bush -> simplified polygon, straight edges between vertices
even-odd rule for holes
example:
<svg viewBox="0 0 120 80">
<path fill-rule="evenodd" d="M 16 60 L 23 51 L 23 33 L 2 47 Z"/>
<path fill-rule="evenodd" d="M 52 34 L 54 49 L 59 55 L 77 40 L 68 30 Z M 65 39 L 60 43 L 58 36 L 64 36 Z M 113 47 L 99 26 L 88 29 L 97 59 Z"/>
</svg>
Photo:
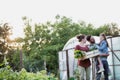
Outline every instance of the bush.
<svg viewBox="0 0 120 80">
<path fill-rule="evenodd" d="M 19 72 L 14 71 L 8 66 L 4 68 L 1 68 L 0 71 L 0 80 L 58 80 L 51 75 L 50 76 L 46 75 L 46 71 L 44 70 L 40 71 L 36 73 L 31 72 L 27 72 L 24 68 Z"/>
</svg>

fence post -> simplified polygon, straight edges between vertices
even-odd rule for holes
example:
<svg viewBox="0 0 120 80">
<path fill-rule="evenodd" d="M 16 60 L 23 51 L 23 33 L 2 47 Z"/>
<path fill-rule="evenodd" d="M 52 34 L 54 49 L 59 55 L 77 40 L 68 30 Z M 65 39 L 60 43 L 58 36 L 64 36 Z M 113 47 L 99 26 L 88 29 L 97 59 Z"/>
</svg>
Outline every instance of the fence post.
<svg viewBox="0 0 120 80">
<path fill-rule="evenodd" d="M 69 80 L 70 76 L 69 75 L 69 59 L 68 54 L 68 50 L 66 50 L 66 58 L 67 70 L 67 80 Z"/>
<path fill-rule="evenodd" d="M 112 57 L 113 69 L 113 79 L 116 80 L 115 77 L 115 69 L 114 56 L 112 51 Z M 113 51 L 113 47 L 112 38 L 110 38 L 111 42 L 111 48 Z"/>
<path fill-rule="evenodd" d="M 96 80 L 96 74 L 95 70 L 96 66 L 95 57 L 93 57 L 92 60 L 92 80 Z"/>
</svg>

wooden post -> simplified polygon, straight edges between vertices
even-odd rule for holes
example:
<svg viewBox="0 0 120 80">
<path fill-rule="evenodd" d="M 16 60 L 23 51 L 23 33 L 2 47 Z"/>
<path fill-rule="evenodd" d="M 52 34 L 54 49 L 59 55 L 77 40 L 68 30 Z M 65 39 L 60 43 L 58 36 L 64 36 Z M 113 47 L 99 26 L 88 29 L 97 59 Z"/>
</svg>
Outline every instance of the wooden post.
<svg viewBox="0 0 120 80">
<path fill-rule="evenodd" d="M 96 63 L 95 59 L 96 61 L 96 56 L 92 57 L 92 80 L 96 80 Z M 96 52 L 93 52 L 93 54 L 96 54 Z"/>
<path fill-rule="evenodd" d="M 67 70 L 67 80 L 69 80 L 70 76 L 69 75 L 69 59 L 68 54 L 68 50 L 66 50 L 66 58 Z"/>
<path fill-rule="evenodd" d="M 93 57 L 92 60 L 92 80 L 96 80 L 96 66 L 95 57 Z"/>
</svg>

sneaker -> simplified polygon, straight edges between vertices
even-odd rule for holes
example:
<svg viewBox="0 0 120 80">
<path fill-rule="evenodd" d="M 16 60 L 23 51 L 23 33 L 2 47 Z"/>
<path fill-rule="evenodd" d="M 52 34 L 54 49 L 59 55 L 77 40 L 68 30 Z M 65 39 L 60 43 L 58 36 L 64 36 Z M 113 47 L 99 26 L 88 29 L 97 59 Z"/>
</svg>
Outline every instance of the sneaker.
<svg viewBox="0 0 120 80">
<path fill-rule="evenodd" d="M 98 73 L 100 73 L 104 71 L 104 68 L 103 68 L 99 70 Z"/>
</svg>

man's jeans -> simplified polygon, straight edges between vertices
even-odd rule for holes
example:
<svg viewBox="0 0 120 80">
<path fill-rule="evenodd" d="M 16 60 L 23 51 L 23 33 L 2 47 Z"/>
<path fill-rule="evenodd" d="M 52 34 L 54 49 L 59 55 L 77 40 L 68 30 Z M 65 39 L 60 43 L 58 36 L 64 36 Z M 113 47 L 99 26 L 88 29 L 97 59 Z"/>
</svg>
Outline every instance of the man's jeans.
<svg viewBox="0 0 120 80">
<path fill-rule="evenodd" d="M 104 77 L 105 79 L 103 80 L 109 80 L 108 77 L 108 75 L 109 69 L 107 60 L 103 61 L 102 62 L 104 69 Z M 96 80 L 100 80 L 101 76 L 101 74 L 102 73 L 97 73 L 96 79 Z M 98 65 L 98 61 L 96 67 L 97 71 L 98 72 L 99 68 Z"/>
</svg>

